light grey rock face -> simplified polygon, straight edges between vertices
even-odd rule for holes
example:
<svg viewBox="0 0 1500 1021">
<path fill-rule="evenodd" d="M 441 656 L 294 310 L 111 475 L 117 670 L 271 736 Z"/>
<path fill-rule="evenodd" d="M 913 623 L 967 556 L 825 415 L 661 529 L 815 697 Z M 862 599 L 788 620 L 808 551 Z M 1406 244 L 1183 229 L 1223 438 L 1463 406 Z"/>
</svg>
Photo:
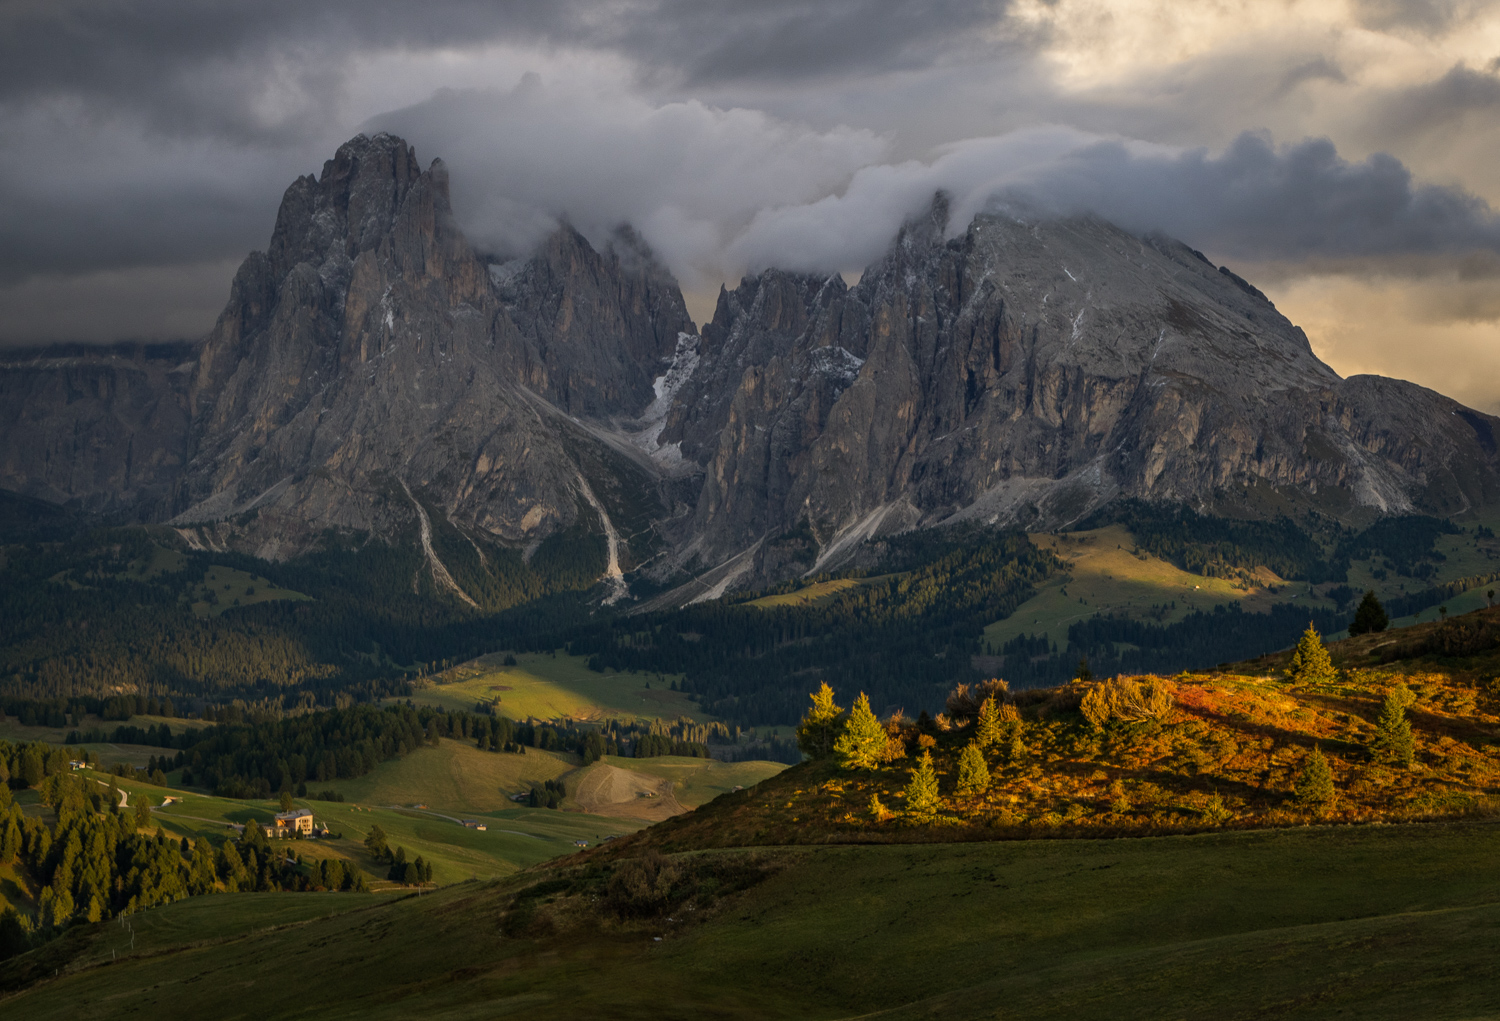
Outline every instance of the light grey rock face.
<svg viewBox="0 0 1500 1021">
<path fill-rule="evenodd" d="M 1339 378 L 1258 291 L 1174 240 L 1136 237 L 1095 219 L 1051 220 L 987 213 L 950 239 L 941 197 L 851 289 L 842 279 L 769 270 L 721 293 L 713 321 L 696 337 L 676 284 L 627 228 L 600 250 L 563 226 L 531 258 L 488 265 L 453 224 L 442 163 L 423 169 L 401 139 L 380 135 L 350 140 L 322 170 L 288 187 L 268 250 L 245 259 L 224 312 L 200 350 L 167 357 L 116 351 L 17 355 L 0 364 L 0 486 L 37 497 L 171 521 L 205 541 L 279 558 L 316 548 L 329 527 L 418 542 L 422 506 L 474 535 L 526 546 L 580 520 L 605 532 L 617 568 L 641 566 L 659 580 L 705 571 L 692 594 L 701 597 L 844 562 L 870 537 L 962 519 L 1055 528 L 1122 496 L 1181 503 L 1254 516 L 1309 505 L 1340 515 L 1418 509 L 1442 514 L 1500 501 L 1500 422 L 1417 386 L 1376 377 Z"/>
<path fill-rule="evenodd" d="M 679 293 L 662 294 L 664 274 L 639 247 L 600 256 L 576 233 L 564 229 L 502 289 L 451 220 L 446 172 L 439 161 L 423 172 L 404 141 L 381 134 L 344 145 L 317 180 L 302 177 L 287 190 L 269 251 L 248 257 L 236 279 L 230 302 L 204 347 L 191 395 L 194 429 L 186 485 L 189 504 L 174 520 L 180 524 L 235 521 L 229 541 L 265 556 L 285 556 L 311 547 L 327 527 L 367 530 L 388 537 L 416 521 L 413 501 L 399 482 L 422 493 L 454 521 L 517 544 L 544 536 L 574 521 L 586 486 L 583 465 L 620 462 L 578 455 L 578 446 L 597 442 L 569 423 L 557 408 L 603 416 L 649 400 L 651 377 L 687 322 Z M 592 490 L 618 492 L 619 479 L 593 478 Z"/>
<path fill-rule="evenodd" d="M 526 385 L 572 415 L 601 419 L 636 416 L 654 399 L 653 383 L 675 350 L 679 333 L 696 333 L 675 280 L 654 259 L 646 245 L 628 228 L 619 229 L 601 254 L 570 226 L 554 231 L 540 253 L 512 270 L 498 266 L 494 274 L 500 298 L 520 338 L 520 360 L 515 369 Z"/>
<path fill-rule="evenodd" d="M 1255 512 L 1248 494 L 1266 482 L 1281 496 L 1341 513 L 1357 507 L 1449 513 L 1500 495 L 1494 437 L 1499 422 L 1411 384 L 1365 377 L 1343 380 L 1313 355 L 1305 336 L 1253 288 L 1175 241 L 1133 236 L 1095 219 L 1035 221 L 1008 215 L 981 215 L 959 237 L 944 241 L 946 206 L 940 199 L 926 218 L 905 228 L 886 257 L 848 291 L 841 282 L 767 272 L 722 295 L 695 377 L 680 393 L 663 436 L 701 464 L 706 474 L 696 524 L 703 563 L 714 563 L 758 540 L 808 525 L 818 567 L 834 563 L 860 539 L 908 527 L 967 519 L 1038 526 L 1065 525 L 1119 495 Z"/>
<path fill-rule="evenodd" d="M 68 504 L 128 520 L 148 520 L 169 514 L 186 457 L 187 395 L 196 351 L 188 344 L 126 345 L 103 347 L 81 346 L 0 352 L 0 486 L 55 503 Z"/>
</svg>

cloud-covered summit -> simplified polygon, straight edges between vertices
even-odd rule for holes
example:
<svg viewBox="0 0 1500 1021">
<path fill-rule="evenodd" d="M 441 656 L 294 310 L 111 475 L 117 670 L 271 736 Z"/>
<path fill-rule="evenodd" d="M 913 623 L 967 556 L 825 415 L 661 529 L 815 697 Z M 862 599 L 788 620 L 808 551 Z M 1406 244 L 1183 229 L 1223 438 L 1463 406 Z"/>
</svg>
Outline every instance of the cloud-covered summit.
<svg viewBox="0 0 1500 1021">
<path fill-rule="evenodd" d="M 1500 182 L 1500 11 L 1492 0 L 1293 0 L 1252 6 L 1226 0 L 945 0 L 916 6 L 889 0 L 721 0 L 357 2 L 239 4 L 175 0 L 151 4 L 29 0 L 0 9 L 0 183 L 0 303 L 7 312 L 0 342 L 180 335 L 204 330 L 227 291 L 229 266 L 265 240 L 282 189 L 357 130 L 395 129 L 453 168 L 455 206 L 470 234 L 495 252 L 523 247 L 561 216 L 597 237 L 623 219 L 634 223 L 690 286 L 705 291 L 761 265 L 854 270 L 875 258 L 897 224 L 941 187 L 955 196 L 957 220 L 995 200 L 1062 212 L 1092 211 L 1137 230 L 1160 229 L 1273 282 L 1292 314 L 1354 328 L 1374 296 L 1406 295 L 1410 327 L 1456 355 L 1489 357 L 1474 337 L 1459 346 L 1417 308 L 1486 308 L 1473 267 L 1494 265 Z M 1399 370 L 1379 340 L 1356 352 L 1345 339 L 1341 368 Z M 1499 351 L 1500 323 L 1467 319 Z"/>
</svg>

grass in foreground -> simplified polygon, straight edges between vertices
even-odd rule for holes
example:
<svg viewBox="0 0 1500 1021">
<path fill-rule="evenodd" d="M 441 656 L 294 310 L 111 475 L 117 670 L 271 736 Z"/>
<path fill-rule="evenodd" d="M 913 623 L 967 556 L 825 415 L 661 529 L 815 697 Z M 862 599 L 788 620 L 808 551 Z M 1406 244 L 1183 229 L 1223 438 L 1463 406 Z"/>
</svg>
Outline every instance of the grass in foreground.
<svg viewBox="0 0 1500 1021">
<path fill-rule="evenodd" d="M 1492 867 L 1500 836 L 1492 825 L 1447 825 L 1223 833 L 1169 838 L 738 850 L 632 862 L 628 846 L 497 884 L 464 884 L 426 896 L 71 972 L 4 1000 L 5 1011 L 30 1019 L 140 1016 L 185 1018 L 239 1013 L 250 995 L 260 1016 L 304 1016 L 314 989 L 318 1017 L 363 1019 L 577 1014 L 605 1018 L 838 1018 L 842 1017 L 1047 1018 L 1467 1018 L 1493 1016 L 1500 976 L 1492 948 L 1500 934 L 1500 878 Z M 622 877 L 652 869 L 668 890 L 653 902 L 629 893 Z M 211 897 L 157 910 L 162 916 L 233 899 Z"/>
</svg>

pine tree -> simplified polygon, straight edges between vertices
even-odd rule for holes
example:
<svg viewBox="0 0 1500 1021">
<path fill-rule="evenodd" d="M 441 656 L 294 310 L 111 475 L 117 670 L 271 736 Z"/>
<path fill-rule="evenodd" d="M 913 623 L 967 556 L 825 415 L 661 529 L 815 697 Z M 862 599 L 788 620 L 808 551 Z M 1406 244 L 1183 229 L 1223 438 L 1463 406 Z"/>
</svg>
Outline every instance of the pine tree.
<svg viewBox="0 0 1500 1021">
<path fill-rule="evenodd" d="M 295 803 L 291 791 L 285 789 L 281 791 L 279 800 L 281 813 L 286 813 L 292 811 L 295 806 Z"/>
<path fill-rule="evenodd" d="M 1376 633 L 1384 631 L 1389 626 L 1389 619 L 1383 607 L 1372 590 L 1367 590 L 1356 611 L 1348 630 L 1350 637 L 1368 633 Z"/>
<path fill-rule="evenodd" d="M 1291 660 L 1291 675 L 1293 680 L 1300 684 L 1315 684 L 1332 682 L 1336 677 L 1336 672 L 1332 664 L 1331 659 L 1314 625 L 1310 622 L 1308 628 L 1299 641 Z"/>
<path fill-rule="evenodd" d="M 871 797 L 868 810 L 873 819 L 878 822 L 883 821 L 888 817 L 889 811 L 880 800 L 877 794 L 872 794 Z"/>
<path fill-rule="evenodd" d="M 1381 714 L 1376 723 L 1376 733 L 1371 743 L 1371 749 L 1375 756 L 1396 765 L 1410 767 L 1414 760 L 1414 740 L 1410 723 L 1405 714 L 1407 708 L 1415 701 L 1415 697 L 1405 685 L 1396 685 L 1387 692 Z"/>
<path fill-rule="evenodd" d="M 977 796 L 983 794 L 989 787 L 991 780 L 990 773 L 977 740 L 967 745 L 961 754 L 958 765 L 957 789 L 959 794 L 966 796 Z"/>
<path fill-rule="evenodd" d="M 935 819 L 941 806 L 937 777 L 933 765 L 930 752 L 924 752 L 905 790 L 906 802 L 906 816 L 916 822 L 929 822 Z"/>
<path fill-rule="evenodd" d="M 376 823 L 364 840 L 364 844 L 374 858 L 381 861 L 389 854 L 388 839 L 384 830 Z"/>
<path fill-rule="evenodd" d="M 870 708 L 867 696 L 862 691 L 852 708 L 843 731 L 834 743 L 833 749 L 840 766 L 847 769 L 875 770 L 882 762 L 887 742 L 886 732 Z"/>
<path fill-rule="evenodd" d="M 1333 800 L 1335 791 L 1332 774 L 1328 761 L 1319 749 L 1315 747 L 1295 784 L 1295 792 L 1299 801 L 1308 805 L 1323 805 Z"/>
<path fill-rule="evenodd" d="M 834 702 L 834 692 L 825 681 L 818 691 L 810 696 L 813 704 L 796 730 L 799 749 L 813 758 L 823 758 L 828 756 L 832 750 L 843 712 Z"/>
</svg>

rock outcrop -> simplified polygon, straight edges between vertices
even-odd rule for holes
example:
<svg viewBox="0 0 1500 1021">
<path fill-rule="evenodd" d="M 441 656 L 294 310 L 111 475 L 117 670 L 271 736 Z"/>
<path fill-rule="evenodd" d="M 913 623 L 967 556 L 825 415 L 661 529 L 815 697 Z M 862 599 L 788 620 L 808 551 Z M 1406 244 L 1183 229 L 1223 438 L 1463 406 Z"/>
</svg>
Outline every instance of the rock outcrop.
<svg viewBox="0 0 1500 1021">
<path fill-rule="evenodd" d="M 158 520 L 172 514 L 186 458 L 189 420 L 187 400 L 197 346 L 188 344 L 119 344 L 105 347 L 74 345 L 0 352 L 0 487 L 54 503 L 65 504 L 120 520 Z"/>
</svg>

